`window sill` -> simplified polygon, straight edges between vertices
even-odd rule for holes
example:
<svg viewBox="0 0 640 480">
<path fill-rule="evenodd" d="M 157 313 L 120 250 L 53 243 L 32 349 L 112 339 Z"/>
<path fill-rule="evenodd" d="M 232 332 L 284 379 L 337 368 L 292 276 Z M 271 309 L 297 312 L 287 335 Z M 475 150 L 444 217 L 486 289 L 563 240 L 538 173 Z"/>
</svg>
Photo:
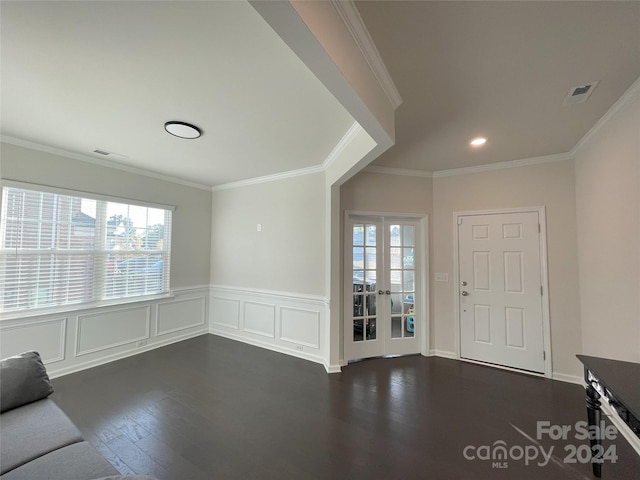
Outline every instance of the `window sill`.
<svg viewBox="0 0 640 480">
<path fill-rule="evenodd" d="M 77 304 L 53 307 L 36 308 L 18 311 L 0 313 L 0 322 L 14 320 L 27 319 L 31 318 L 71 313 L 73 312 L 93 310 L 102 308 L 151 302 L 164 299 L 175 298 L 173 292 L 168 293 L 148 295 L 140 297 L 131 297 L 91 303 Z"/>
</svg>

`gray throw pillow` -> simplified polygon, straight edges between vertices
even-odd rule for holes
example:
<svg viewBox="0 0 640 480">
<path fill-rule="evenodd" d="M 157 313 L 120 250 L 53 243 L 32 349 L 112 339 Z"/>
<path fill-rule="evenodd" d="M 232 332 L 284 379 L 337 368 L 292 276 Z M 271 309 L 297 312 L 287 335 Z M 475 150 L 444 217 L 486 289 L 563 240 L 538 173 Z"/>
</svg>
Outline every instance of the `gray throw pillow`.
<svg viewBox="0 0 640 480">
<path fill-rule="evenodd" d="M 44 398 L 54 392 L 44 365 L 39 354 L 33 350 L 0 361 L 0 413 Z"/>
</svg>

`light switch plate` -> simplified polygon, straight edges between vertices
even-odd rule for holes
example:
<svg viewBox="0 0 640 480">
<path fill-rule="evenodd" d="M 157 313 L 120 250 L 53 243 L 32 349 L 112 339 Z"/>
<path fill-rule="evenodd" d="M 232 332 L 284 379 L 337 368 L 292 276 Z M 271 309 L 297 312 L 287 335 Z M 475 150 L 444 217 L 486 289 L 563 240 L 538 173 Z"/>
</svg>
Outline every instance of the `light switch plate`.
<svg viewBox="0 0 640 480">
<path fill-rule="evenodd" d="M 435 281 L 438 282 L 448 282 L 448 273 L 435 273 Z"/>
</svg>

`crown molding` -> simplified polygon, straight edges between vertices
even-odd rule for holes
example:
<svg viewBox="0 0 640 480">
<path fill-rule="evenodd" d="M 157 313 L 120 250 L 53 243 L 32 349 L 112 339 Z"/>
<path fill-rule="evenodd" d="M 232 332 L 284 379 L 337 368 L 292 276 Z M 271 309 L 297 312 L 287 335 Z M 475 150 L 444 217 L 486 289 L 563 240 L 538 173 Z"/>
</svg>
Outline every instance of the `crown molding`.
<svg viewBox="0 0 640 480">
<path fill-rule="evenodd" d="M 575 157 L 590 141 L 600 130 L 605 124 L 629 103 L 636 98 L 640 96 L 640 76 L 611 107 L 594 125 L 576 144 L 571 150 L 570 153 Z"/>
<path fill-rule="evenodd" d="M 351 0 L 330 0 L 330 2 L 338 13 L 353 39 L 360 50 L 375 77 L 395 110 L 402 103 L 402 99 L 364 23 L 353 1 Z"/>
<path fill-rule="evenodd" d="M 574 156 L 570 153 L 556 154 L 517 160 L 493 163 L 489 164 L 445 170 L 437 171 L 433 173 L 433 178 L 471 174 L 513 168 L 570 160 L 574 160 Z"/>
<path fill-rule="evenodd" d="M 327 157 L 322 164 L 323 169 L 328 169 L 331 164 L 335 161 L 344 150 L 363 129 L 358 122 L 354 122 L 350 128 L 336 145 Z"/>
<path fill-rule="evenodd" d="M 431 178 L 435 175 L 433 172 L 420 170 L 410 169 L 406 169 L 389 167 L 379 166 L 372 165 L 365 168 L 362 172 L 368 173 L 372 173 L 390 175 L 405 176 L 416 177 Z"/>
<path fill-rule="evenodd" d="M 322 165 L 317 165 L 300 169 L 283 172 L 275 174 L 258 177 L 217 185 L 210 188 L 212 192 L 237 188 L 259 184 L 271 182 L 284 179 L 324 172 L 325 170 Z"/>
<path fill-rule="evenodd" d="M 135 167 L 128 166 L 115 162 L 111 162 L 107 160 L 95 158 L 88 155 L 82 154 L 36 143 L 18 138 L 4 135 L 0 135 L 0 142 L 47 153 L 77 160 L 103 167 L 119 170 L 134 174 L 182 185 L 204 190 L 210 190 L 209 186 L 170 176 Z"/>
</svg>

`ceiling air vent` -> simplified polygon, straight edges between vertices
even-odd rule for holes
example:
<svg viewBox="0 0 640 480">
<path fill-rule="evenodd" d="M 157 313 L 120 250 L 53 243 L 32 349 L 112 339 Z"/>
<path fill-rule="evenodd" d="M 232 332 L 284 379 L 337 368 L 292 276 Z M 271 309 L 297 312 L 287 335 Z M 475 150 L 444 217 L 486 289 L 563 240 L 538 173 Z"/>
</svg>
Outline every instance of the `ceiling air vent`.
<svg viewBox="0 0 640 480">
<path fill-rule="evenodd" d="M 595 89 L 599 82 L 600 81 L 596 81 L 572 87 L 569 91 L 564 100 L 562 105 L 567 105 L 580 103 L 584 103 L 588 99 Z"/>
<path fill-rule="evenodd" d="M 125 159 L 129 158 L 125 155 L 120 154 L 113 152 L 108 151 L 97 148 L 93 150 L 93 153 L 95 153 L 106 157 L 107 156 L 111 157 L 111 159 Z"/>
</svg>

